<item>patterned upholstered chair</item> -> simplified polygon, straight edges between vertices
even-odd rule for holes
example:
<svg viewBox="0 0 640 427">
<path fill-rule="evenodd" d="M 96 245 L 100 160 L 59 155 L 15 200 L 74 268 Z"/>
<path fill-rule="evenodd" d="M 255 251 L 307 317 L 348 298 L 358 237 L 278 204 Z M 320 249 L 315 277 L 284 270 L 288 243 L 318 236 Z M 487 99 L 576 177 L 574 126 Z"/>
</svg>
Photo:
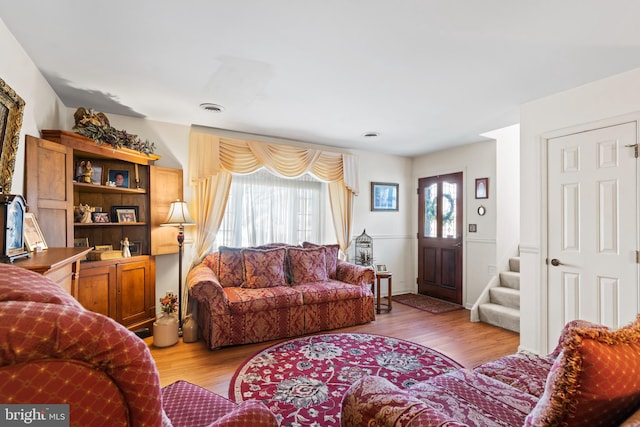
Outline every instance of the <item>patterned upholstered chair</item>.
<svg viewBox="0 0 640 427">
<path fill-rule="evenodd" d="M 635 322 L 615 330 L 582 320 L 568 322 L 561 334 L 557 348 L 546 357 L 523 352 L 506 356 L 471 369 L 461 369 L 436 376 L 424 381 L 410 384 L 403 390 L 382 377 L 370 376 L 359 379 L 346 392 L 342 402 L 341 422 L 343 426 L 365 425 L 388 426 L 456 427 L 545 426 L 611 426 L 640 427 L 640 315 Z"/>
<path fill-rule="evenodd" d="M 260 403 L 248 402 L 238 405 L 195 385 L 181 381 L 161 389 L 157 369 L 146 344 L 135 335 L 111 319 L 83 309 L 79 303 L 52 281 L 38 274 L 10 265 L 0 264 L 0 402 L 11 404 L 69 404 L 71 426 L 159 426 L 163 425 L 186 426 L 256 426 L 277 425 L 274 415 Z"/>
</svg>

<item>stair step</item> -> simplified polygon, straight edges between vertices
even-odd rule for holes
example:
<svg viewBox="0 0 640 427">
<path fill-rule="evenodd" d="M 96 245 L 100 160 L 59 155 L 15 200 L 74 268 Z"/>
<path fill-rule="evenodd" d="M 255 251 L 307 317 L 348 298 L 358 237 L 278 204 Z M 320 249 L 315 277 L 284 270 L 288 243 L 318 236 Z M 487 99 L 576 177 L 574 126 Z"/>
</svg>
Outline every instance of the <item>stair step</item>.
<svg viewBox="0 0 640 427">
<path fill-rule="evenodd" d="M 479 313 L 480 321 L 519 333 L 520 329 L 520 314 L 519 310 L 512 308 L 490 303 L 486 303 L 479 306 Z"/>
<path fill-rule="evenodd" d="M 490 302 L 500 305 L 517 309 L 521 308 L 520 307 L 520 290 L 501 286 L 490 288 L 489 292 L 490 298 Z"/>
<path fill-rule="evenodd" d="M 500 272 L 500 284 L 501 286 L 520 290 L 520 273 L 511 271 Z"/>
<path fill-rule="evenodd" d="M 511 257 L 509 260 L 509 265 L 510 271 L 516 272 L 520 272 L 520 257 Z"/>
</svg>

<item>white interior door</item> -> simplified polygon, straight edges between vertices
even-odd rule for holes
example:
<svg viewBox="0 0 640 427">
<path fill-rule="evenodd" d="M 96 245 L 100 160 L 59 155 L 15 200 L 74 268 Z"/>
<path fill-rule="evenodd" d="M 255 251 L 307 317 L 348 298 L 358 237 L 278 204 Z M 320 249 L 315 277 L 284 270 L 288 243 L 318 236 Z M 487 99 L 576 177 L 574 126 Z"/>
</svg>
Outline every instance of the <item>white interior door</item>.
<svg viewBox="0 0 640 427">
<path fill-rule="evenodd" d="M 637 193 L 637 160 L 634 147 L 637 136 L 636 121 L 569 135 L 548 140 L 548 216 L 547 305 L 548 348 L 553 350 L 563 326 L 570 320 L 583 319 L 614 327 L 618 327 L 633 320 L 639 311 L 638 286 L 638 266 L 636 258 L 638 230 Z"/>
</svg>

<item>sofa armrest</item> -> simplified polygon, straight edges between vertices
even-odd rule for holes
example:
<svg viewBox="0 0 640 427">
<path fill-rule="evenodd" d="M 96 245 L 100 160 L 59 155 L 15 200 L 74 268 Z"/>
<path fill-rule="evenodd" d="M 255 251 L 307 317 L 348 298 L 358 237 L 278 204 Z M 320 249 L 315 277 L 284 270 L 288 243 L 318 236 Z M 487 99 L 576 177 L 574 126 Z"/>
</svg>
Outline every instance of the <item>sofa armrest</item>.
<svg viewBox="0 0 640 427">
<path fill-rule="evenodd" d="M 361 266 L 338 259 L 336 270 L 336 278 L 343 282 L 359 286 L 368 286 L 374 283 L 375 277 L 375 270 L 370 266 Z"/>
<path fill-rule="evenodd" d="M 366 376 L 356 381 L 347 391 L 342 401 L 341 416 L 341 426 L 368 425 L 398 427 L 416 425 L 424 427 L 466 427 L 466 424 L 459 423 L 399 388 L 384 378 L 375 376 Z"/>
<path fill-rule="evenodd" d="M 97 414 L 112 411 L 113 421 L 117 425 L 115 409 L 120 404 L 114 400 L 104 401 L 99 387 L 104 385 L 100 377 L 108 377 L 109 384 L 114 384 L 121 395 L 121 403 L 126 405 L 131 426 L 161 425 L 161 390 L 155 363 L 146 344 L 134 334 L 110 318 L 94 312 L 61 305 L 35 302 L 11 301 L 0 304 L 4 320 L 0 325 L 0 365 L 3 376 L 0 391 L 0 402 L 27 402 L 46 396 L 49 402 L 65 402 L 71 405 L 71 418 L 80 425 L 93 425 L 86 420 Z M 30 378 L 19 376 L 15 379 L 11 378 L 12 368 L 16 368 L 32 366 Z M 78 407 L 76 401 L 90 399 L 95 395 L 96 408 L 85 406 Z M 69 392 L 69 384 L 81 395 L 75 396 Z M 49 366 L 48 370 L 39 370 L 46 361 Z M 20 382 L 20 388 L 13 388 L 12 381 Z M 31 390 L 32 394 L 25 399 L 23 395 Z M 72 367 L 85 367 L 83 372 Z M 80 379 L 78 373 L 85 374 Z M 86 375 L 93 370 L 97 372 Z"/>
<path fill-rule="evenodd" d="M 219 282 L 219 280 L 214 271 L 205 264 L 201 263 L 190 270 L 186 279 L 186 284 L 189 291 L 189 296 L 208 306 L 211 314 L 224 314 L 228 312 L 228 298 Z"/>
</svg>

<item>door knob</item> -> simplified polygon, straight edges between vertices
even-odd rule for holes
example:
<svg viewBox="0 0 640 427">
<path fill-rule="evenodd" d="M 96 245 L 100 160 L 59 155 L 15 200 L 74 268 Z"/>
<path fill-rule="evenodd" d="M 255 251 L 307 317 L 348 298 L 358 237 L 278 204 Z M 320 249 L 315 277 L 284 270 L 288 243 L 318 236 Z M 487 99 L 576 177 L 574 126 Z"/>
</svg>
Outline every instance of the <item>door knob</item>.
<svg viewBox="0 0 640 427">
<path fill-rule="evenodd" d="M 551 260 L 551 264 L 554 266 L 558 266 L 562 264 L 559 260 L 554 258 L 554 259 Z"/>
</svg>

